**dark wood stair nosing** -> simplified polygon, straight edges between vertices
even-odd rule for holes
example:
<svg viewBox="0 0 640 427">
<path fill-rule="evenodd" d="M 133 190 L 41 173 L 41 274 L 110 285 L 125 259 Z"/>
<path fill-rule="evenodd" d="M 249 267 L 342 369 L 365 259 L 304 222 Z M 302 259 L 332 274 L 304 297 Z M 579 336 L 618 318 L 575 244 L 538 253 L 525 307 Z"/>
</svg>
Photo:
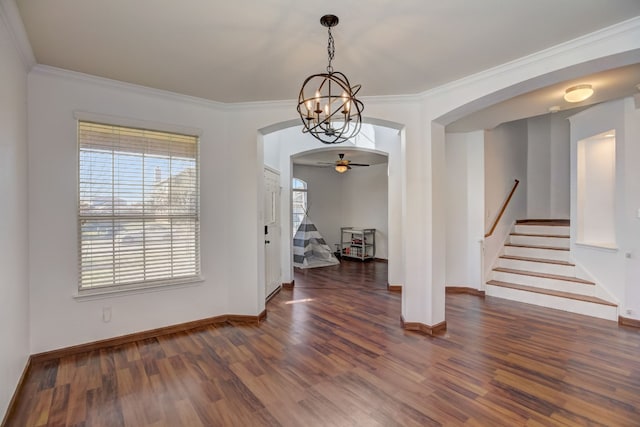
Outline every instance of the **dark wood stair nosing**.
<svg viewBox="0 0 640 427">
<path fill-rule="evenodd" d="M 525 219 L 523 220 L 516 220 L 516 225 L 552 226 L 570 226 L 570 220 L 566 219 Z"/>
<path fill-rule="evenodd" d="M 485 282 L 489 285 L 513 289 L 522 291 L 535 293 L 558 297 L 576 300 L 591 303 L 615 307 L 619 306 L 617 304 L 597 297 L 567 292 L 553 290 L 545 288 L 541 288 L 532 286 L 516 284 L 508 282 L 493 280 Z"/>
<path fill-rule="evenodd" d="M 595 285 L 595 283 L 593 282 L 575 277 L 559 275 L 542 273 L 523 270 L 505 268 L 501 267 L 497 267 L 492 270 L 494 271 L 515 274 L 534 277 L 565 281 L 583 284 L 588 285 Z"/>
<path fill-rule="evenodd" d="M 536 249 L 555 250 L 569 251 L 571 249 L 567 248 L 557 247 L 548 246 L 528 245 L 508 243 L 507 243 L 503 246 L 517 247 L 528 248 Z"/>
<path fill-rule="evenodd" d="M 525 233 L 521 233 L 514 232 L 510 233 L 510 236 L 515 236 L 536 237 L 541 237 L 556 238 L 560 238 L 567 239 L 571 237 L 568 235 L 559 235 L 545 234 Z"/>
<path fill-rule="evenodd" d="M 567 261 L 547 259 L 541 258 L 528 257 L 524 257 L 512 255 L 503 255 L 505 254 L 499 256 L 499 258 L 520 261 L 533 262 L 540 263 L 557 265 L 571 267 L 575 267 L 575 264 Z"/>
</svg>

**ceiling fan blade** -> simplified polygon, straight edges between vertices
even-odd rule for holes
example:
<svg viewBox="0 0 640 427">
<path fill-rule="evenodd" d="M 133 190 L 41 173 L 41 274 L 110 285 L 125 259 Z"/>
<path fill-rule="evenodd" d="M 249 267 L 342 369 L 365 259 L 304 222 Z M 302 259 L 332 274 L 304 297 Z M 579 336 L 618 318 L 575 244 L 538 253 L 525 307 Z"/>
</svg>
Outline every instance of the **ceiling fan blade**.
<svg viewBox="0 0 640 427">
<path fill-rule="evenodd" d="M 349 165 L 354 166 L 371 166 L 368 164 L 352 163 L 350 161 Z"/>
</svg>

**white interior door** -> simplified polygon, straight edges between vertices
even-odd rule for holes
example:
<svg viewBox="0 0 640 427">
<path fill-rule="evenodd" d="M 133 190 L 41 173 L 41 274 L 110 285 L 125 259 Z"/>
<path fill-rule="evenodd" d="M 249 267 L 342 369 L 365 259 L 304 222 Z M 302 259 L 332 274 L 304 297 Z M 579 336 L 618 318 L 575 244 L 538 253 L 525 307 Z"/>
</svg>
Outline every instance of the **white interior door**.
<svg viewBox="0 0 640 427">
<path fill-rule="evenodd" d="M 281 244 L 280 205 L 280 174 L 272 169 L 264 168 L 264 192 L 265 232 L 264 236 L 265 246 L 265 284 L 266 296 L 268 297 L 281 286 L 280 248 Z"/>
</svg>

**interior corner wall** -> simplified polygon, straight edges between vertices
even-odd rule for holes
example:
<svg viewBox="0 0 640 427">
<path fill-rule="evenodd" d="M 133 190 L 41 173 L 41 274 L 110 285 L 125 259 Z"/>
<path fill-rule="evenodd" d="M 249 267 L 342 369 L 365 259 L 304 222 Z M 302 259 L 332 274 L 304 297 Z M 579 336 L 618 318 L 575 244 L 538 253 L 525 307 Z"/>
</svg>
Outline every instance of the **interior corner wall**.
<svg viewBox="0 0 640 427">
<path fill-rule="evenodd" d="M 570 219 L 570 125 L 567 118 L 570 113 L 557 113 L 550 116 L 551 123 L 550 130 L 550 188 L 550 217 L 556 219 Z"/>
<path fill-rule="evenodd" d="M 445 146 L 446 158 L 446 192 L 447 196 L 446 217 L 446 277 L 445 282 L 447 286 L 460 286 L 481 289 L 482 285 L 482 261 L 481 245 L 484 234 L 483 228 L 484 198 L 484 131 L 465 133 L 447 133 Z"/>
<path fill-rule="evenodd" d="M 280 171 L 281 167 L 280 162 L 280 147 L 279 140 L 273 132 L 272 134 L 264 135 L 263 138 L 263 142 L 264 164 L 269 167 L 276 170 Z"/>
<path fill-rule="evenodd" d="M 566 118 L 569 113 L 564 113 L 549 114 L 527 119 L 527 217 L 544 219 L 555 218 L 569 219 L 570 194 L 569 189 L 569 171 L 570 167 L 569 156 L 569 124 Z"/>
<path fill-rule="evenodd" d="M 387 235 L 386 257 L 389 261 L 388 266 L 388 283 L 392 285 L 402 285 L 404 281 L 403 237 L 402 210 L 403 200 L 401 154 L 401 132 L 396 129 L 376 125 L 375 130 L 376 147 L 388 153 L 388 162 L 386 170 L 387 182 Z M 382 258 L 380 254 L 375 255 Z"/>
<path fill-rule="evenodd" d="M 29 345 L 29 290 L 28 281 L 27 166 L 27 73 L 0 11 L 0 271 L 2 275 L 0 279 L 0 368 L 0 421 L 3 418 L 20 377 L 26 365 L 30 352 Z"/>
<path fill-rule="evenodd" d="M 550 182 L 551 176 L 550 168 L 551 164 L 551 152 L 550 129 L 551 123 L 547 115 L 535 117 L 527 120 L 527 217 L 531 218 L 546 219 L 551 217 L 550 210 L 550 196 L 551 186 Z"/>
<path fill-rule="evenodd" d="M 625 153 L 624 166 L 626 173 L 623 191 L 625 195 L 624 211 L 623 215 L 624 219 L 625 251 L 629 253 L 631 257 L 626 259 L 625 278 L 625 298 L 622 305 L 620 315 L 640 320 L 640 169 L 638 165 L 640 161 L 640 111 L 640 105 L 636 104 L 632 98 L 626 98 L 624 106 L 624 117 Z"/>
<path fill-rule="evenodd" d="M 341 227 L 370 228 L 376 229 L 375 239 L 376 243 L 375 258 L 388 259 L 388 246 L 389 242 L 388 221 L 388 180 L 387 171 L 388 167 L 386 163 L 367 167 L 355 167 L 343 175 L 344 181 L 342 204 L 343 217 L 340 219 Z"/>
<path fill-rule="evenodd" d="M 214 104 L 144 88 L 54 69 L 36 67 L 28 75 L 28 110 L 29 118 L 28 169 L 30 304 L 31 353 L 36 353 L 229 313 L 254 315 L 261 310 L 256 304 L 256 261 L 247 245 L 257 240 L 257 229 L 247 225 L 256 223 L 257 208 L 244 201 L 256 196 L 238 188 L 255 188 L 257 163 L 247 173 L 245 168 L 237 168 L 229 159 L 249 159 L 246 150 L 256 151 L 256 133 L 254 129 L 250 148 L 242 144 L 230 144 L 227 137 L 225 112 Z M 200 130 L 201 246 L 201 264 L 203 281 L 191 285 L 75 300 L 78 280 L 77 253 L 77 123 L 74 114 L 77 110 L 103 116 L 108 123 L 110 117 L 139 121 L 151 127 L 155 124 L 176 125 Z M 111 320 L 107 323 L 102 320 L 103 307 L 111 308 Z M 230 298 L 230 289 L 252 297 Z"/>
<path fill-rule="evenodd" d="M 485 132 L 484 156 L 485 174 L 485 213 L 484 224 L 485 230 L 489 231 L 514 184 L 515 179 L 520 181 L 518 186 L 502 218 L 499 222 L 493 234 L 485 239 L 484 246 L 484 270 L 486 275 L 497 258 L 501 247 L 508 235 L 514 222 L 527 216 L 527 120 L 521 120 L 501 125 L 492 130 Z"/>
<path fill-rule="evenodd" d="M 640 206 L 640 198 L 637 193 L 637 182 L 640 178 L 637 165 L 640 160 L 640 150 L 636 147 L 640 134 L 638 125 L 632 122 L 640 117 L 630 98 L 595 105 L 570 117 L 571 139 L 571 245 L 572 255 L 578 266 L 620 302 L 620 314 L 626 316 L 640 318 L 640 300 L 638 296 L 637 284 L 640 279 L 640 239 L 640 221 L 637 217 L 637 210 Z M 618 248 L 601 247 L 577 244 L 578 212 L 578 170 L 577 159 L 578 141 L 615 129 L 615 190 L 614 203 L 615 243 Z"/>
</svg>

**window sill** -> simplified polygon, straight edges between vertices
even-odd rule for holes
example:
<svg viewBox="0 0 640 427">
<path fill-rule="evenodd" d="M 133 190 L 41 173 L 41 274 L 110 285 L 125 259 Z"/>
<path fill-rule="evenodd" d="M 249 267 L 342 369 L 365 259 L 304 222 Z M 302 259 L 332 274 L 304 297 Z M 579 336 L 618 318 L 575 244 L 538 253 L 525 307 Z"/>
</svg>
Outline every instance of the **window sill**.
<svg viewBox="0 0 640 427">
<path fill-rule="evenodd" d="M 150 284 L 126 285 L 107 288 L 79 290 L 73 295 L 74 299 L 79 302 L 130 295 L 141 294 L 160 291 L 186 287 L 198 286 L 205 281 L 203 277 L 199 276 L 186 279 L 183 281 L 166 283 Z"/>
</svg>

